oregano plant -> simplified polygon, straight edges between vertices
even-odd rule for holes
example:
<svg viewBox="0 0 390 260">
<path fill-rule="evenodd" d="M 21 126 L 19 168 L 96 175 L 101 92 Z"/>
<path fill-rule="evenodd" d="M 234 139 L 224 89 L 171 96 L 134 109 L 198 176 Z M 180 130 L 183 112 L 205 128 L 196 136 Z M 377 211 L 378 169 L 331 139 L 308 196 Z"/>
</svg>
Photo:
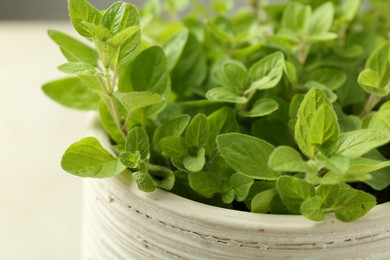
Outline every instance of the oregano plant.
<svg viewBox="0 0 390 260">
<path fill-rule="evenodd" d="M 86 137 L 72 144 L 64 153 L 61 163 L 64 170 L 74 175 L 92 178 L 108 178 L 122 174 L 131 175 L 141 191 L 150 192 L 160 188 L 191 199 L 217 206 L 260 213 L 283 214 L 300 214 L 313 221 L 322 221 L 326 214 L 333 214 L 341 221 L 353 221 L 364 215 L 379 202 L 389 201 L 390 157 L 390 17 L 383 9 L 390 10 L 390 1 L 372 1 L 364 9 L 361 0 L 331 1 L 299 0 L 273 5 L 260 0 L 248 0 L 246 6 L 236 7 L 233 1 L 211 1 L 210 7 L 203 6 L 196 1 L 147 1 L 141 10 L 130 3 L 118 2 L 103 10 L 98 10 L 86 0 L 69 0 L 70 19 L 80 39 L 55 30 L 48 30 L 49 36 L 59 47 L 66 61 L 57 68 L 68 76 L 44 84 L 42 90 L 56 102 L 74 109 L 94 111 L 111 142 L 112 148 L 108 152 L 95 137 Z"/>
</svg>

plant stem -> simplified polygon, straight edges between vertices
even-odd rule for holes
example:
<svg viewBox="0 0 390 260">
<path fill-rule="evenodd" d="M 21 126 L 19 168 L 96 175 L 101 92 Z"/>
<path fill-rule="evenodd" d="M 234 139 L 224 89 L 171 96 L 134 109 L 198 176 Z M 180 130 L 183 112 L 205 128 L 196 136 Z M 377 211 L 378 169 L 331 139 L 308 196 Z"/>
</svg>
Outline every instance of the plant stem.
<svg viewBox="0 0 390 260">
<path fill-rule="evenodd" d="M 381 98 L 382 97 L 372 94 L 369 97 L 367 102 L 363 110 L 360 115 L 360 118 L 362 118 L 372 112 L 372 111 L 379 102 L 380 102 Z"/>
<path fill-rule="evenodd" d="M 298 58 L 301 64 L 303 65 L 305 63 L 310 50 L 310 44 L 304 41 L 300 44 L 298 51 Z"/>
</svg>

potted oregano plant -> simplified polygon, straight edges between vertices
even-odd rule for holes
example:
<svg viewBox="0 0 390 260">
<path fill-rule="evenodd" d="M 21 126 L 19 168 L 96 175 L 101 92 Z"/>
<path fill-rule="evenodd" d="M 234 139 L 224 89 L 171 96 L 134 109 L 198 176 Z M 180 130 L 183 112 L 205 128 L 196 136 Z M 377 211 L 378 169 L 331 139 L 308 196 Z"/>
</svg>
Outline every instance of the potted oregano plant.
<svg viewBox="0 0 390 260">
<path fill-rule="evenodd" d="M 89 259 L 152 259 L 159 258 L 204 259 L 305 258 L 389 258 L 388 244 L 390 240 L 389 168 L 390 143 L 390 45 L 389 41 L 390 17 L 390 2 L 373 0 L 363 9 L 361 0 L 329 1 L 303 0 L 271 5 L 261 0 L 248 0 L 244 6 L 236 7 L 234 1 L 213 0 L 208 8 L 195 1 L 149 0 L 140 11 L 131 3 L 117 2 L 105 10 L 98 10 L 85 0 L 69 0 L 70 19 L 75 29 L 86 41 L 79 40 L 58 31 L 50 30 L 49 37 L 56 42 L 67 61 L 58 69 L 71 76 L 44 84 L 43 90 L 49 97 L 67 107 L 95 111 L 90 122 L 91 135 L 71 145 L 64 153 L 61 164 L 65 171 L 86 178 L 85 205 L 85 257 Z"/>
</svg>

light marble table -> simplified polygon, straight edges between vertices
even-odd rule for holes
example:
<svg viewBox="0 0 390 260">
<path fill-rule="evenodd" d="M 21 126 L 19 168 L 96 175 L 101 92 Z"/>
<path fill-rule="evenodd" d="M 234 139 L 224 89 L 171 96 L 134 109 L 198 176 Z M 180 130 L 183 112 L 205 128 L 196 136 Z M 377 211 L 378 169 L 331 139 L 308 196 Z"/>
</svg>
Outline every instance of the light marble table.
<svg viewBox="0 0 390 260">
<path fill-rule="evenodd" d="M 81 253 L 80 239 L 81 233 L 82 198 L 82 180 L 62 171 L 59 163 L 63 152 L 69 144 L 84 137 L 86 113 L 63 108 L 47 98 L 40 89 L 43 83 L 63 76 L 55 67 L 65 62 L 58 48 L 46 35 L 46 29 L 51 28 L 71 32 L 70 26 L 64 23 L 42 22 L 0 22 L 0 168 L 0 259 L 8 260 L 19 259 L 45 260 L 80 259 Z"/>
</svg>

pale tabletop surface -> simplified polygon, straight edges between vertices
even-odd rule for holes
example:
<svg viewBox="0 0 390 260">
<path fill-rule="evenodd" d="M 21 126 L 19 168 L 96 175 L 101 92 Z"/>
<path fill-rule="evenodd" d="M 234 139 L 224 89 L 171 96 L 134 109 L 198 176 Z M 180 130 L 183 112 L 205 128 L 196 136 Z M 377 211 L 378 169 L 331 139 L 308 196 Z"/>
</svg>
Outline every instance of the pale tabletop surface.
<svg viewBox="0 0 390 260">
<path fill-rule="evenodd" d="M 66 31 L 71 31 L 68 24 L 44 22 L 0 22 L 0 167 L 0 259 L 8 260 L 19 259 L 45 260 L 80 259 L 81 254 L 82 180 L 62 171 L 59 164 L 63 152 L 70 144 L 84 137 L 86 113 L 63 108 L 50 100 L 40 90 L 42 83 L 64 76 L 55 68 L 65 61 L 56 45 L 47 37 L 46 30 L 50 28 Z"/>
</svg>

